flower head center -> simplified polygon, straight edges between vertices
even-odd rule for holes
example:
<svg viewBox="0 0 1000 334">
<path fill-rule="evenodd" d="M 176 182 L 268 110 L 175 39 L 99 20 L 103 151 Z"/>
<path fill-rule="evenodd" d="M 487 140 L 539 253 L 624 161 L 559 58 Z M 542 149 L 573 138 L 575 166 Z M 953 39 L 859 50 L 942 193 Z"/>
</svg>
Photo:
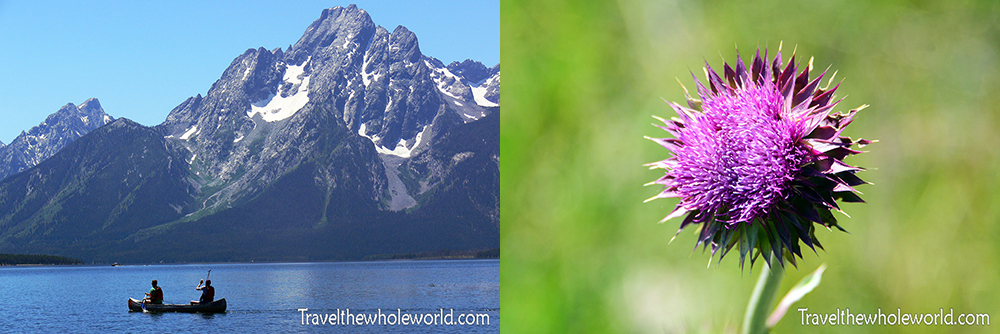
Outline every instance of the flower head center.
<svg viewBox="0 0 1000 334">
<path fill-rule="evenodd" d="M 806 146 L 800 143 L 804 126 L 788 117 L 789 113 L 783 98 L 777 88 L 768 81 L 761 85 L 750 84 L 742 89 L 735 89 L 733 94 L 721 93 L 711 96 L 703 96 L 703 114 L 697 115 L 681 138 L 686 145 L 678 155 L 680 183 L 679 189 L 682 194 L 701 198 L 698 202 L 705 204 L 701 209 L 723 215 L 728 223 L 750 222 L 754 219 L 766 215 L 775 204 L 787 198 L 790 185 L 799 172 L 800 166 L 810 158 Z"/>
</svg>

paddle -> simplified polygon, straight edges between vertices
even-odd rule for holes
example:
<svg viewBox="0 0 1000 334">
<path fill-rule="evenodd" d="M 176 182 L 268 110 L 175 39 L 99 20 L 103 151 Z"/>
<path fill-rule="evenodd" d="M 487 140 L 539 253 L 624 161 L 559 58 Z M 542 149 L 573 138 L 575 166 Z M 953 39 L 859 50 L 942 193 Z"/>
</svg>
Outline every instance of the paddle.
<svg viewBox="0 0 1000 334">
<path fill-rule="evenodd" d="M 210 277 L 211 269 L 210 270 L 209 268 L 208 273 L 206 276 L 206 281 L 208 281 L 209 275 Z"/>
<path fill-rule="evenodd" d="M 202 280 L 202 284 L 203 283 L 209 279 L 211 271 L 211 269 L 209 269 L 207 275 L 206 274 L 206 279 Z M 198 285 L 201 286 L 201 284 Z"/>
</svg>

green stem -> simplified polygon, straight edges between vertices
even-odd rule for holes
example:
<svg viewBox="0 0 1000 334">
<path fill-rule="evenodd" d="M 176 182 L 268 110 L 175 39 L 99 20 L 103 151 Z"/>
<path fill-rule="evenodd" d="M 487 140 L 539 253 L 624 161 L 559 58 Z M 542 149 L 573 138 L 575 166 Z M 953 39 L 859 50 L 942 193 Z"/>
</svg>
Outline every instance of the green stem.
<svg viewBox="0 0 1000 334">
<path fill-rule="evenodd" d="M 742 331 L 743 334 L 755 334 L 767 332 L 766 321 L 784 275 L 784 269 L 772 255 L 771 262 L 773 268 L 769 268 L 766 264 L 762 266 L 762 271 L 749 301 L 744 319 Z"/>
</svg>

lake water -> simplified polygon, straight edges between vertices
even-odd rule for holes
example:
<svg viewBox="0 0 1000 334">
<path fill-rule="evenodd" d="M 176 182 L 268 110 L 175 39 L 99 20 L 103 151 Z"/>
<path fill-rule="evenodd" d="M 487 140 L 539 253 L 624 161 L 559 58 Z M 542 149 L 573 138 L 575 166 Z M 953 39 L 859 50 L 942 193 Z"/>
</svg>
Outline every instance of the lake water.
<svg viewBox="0 0 1000 334">
<path fill-rule="evenodd" d="M 283 332 L 416 333 L 499 333 L 500 307 L 499 260 L 448 260 L 443 261 L 336 262 L 332 263 L 202 264 L 131 266 L 62 266 L 0 267 L 0 327 L 3 331 L 59 333 L 66 332 L 217 332 L 262 333 Z M 146 313 L 128 311 L 127 297 L 140 298 L 151 288 L 150 281 L 156 279 L 163 290 L 165 303 L 187 303 L 198 298 L 201 292 L 194 289 L 210 268 L 217 299 L 225 297 L 229 306 L 224 314 Z M 383 321 L 393 321 L 396 325 L 303 325 L 303 308 L 308 308 L 307 314 L 317 314 L 316 319 L 348 310 L 352 314 L 398 314 Z M 450 315 L 452 325 L 437 324 L 401 325 L 398 318 L 405 313 L 431 320 L 426 314 Z M 457 325 L 457 318 L 464 314 L 478 314 L 481 321 L 488 317 L 489 325 Z"/>
</svg>

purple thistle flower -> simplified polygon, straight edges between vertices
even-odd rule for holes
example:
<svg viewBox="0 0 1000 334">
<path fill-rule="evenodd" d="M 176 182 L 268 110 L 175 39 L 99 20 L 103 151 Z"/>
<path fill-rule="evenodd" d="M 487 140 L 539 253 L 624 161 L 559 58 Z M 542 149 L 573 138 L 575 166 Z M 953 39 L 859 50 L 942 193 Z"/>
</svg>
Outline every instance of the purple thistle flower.
<svg viewBox="0 0 1000 334">
<path fill-rule="evenodd" d="M 692 98 L 685 88 L 688 107 L 667 101 L 679 116 L 668 120 L 656 117 L 663 125 L 655 125 L 669 132 L 674 138 L 647 138 L 660 144 L 673 153 L 670 158 L 646 165 L 665 170 L 665 176 L 646 185 L 659 184 L 665 189 L 647 201 L 659 198 L 680 198 L 680 204 L 660 222 L 686 215 L 677 233 L 689 224 L 701 224 L 697 246 L 711 244 L 713 256 L 721 248 L 720 260 L 734 247 L 739 246 L 741 267 L 750 252 L 752 265 L 761 254 L 769 266 L 772 253 L 782 266 L 786 259 L 794 265 L 796 257 L 802 258 L 799 243 L 822 248 L 815 236 L 813 223 L 842 230 L 830 210 L 841 210 L 836 202 L 863 202 L 853 187 L 866 183 L 854 174 L 864 169 L 844 164 L 844 157 L 863 152 L 852 149 L 854 145 L 862 147 L 873 141 L 840 136 L 843 130 L 866 105 L 843 113 L 832 114 L 831 109 L 841 101 L 832 98 L 839 85 L 829 89 L 832 77 L 823 89 L 818 86 L 826 71 L 810 81 L 811 59 L 808 67 L 797 74 L 794 52 L 788 64 L 782 67 L 780 50 L 769 64 L 758 50 L 748 69 L 738 55 L 734 68 L 725 63 L 722 78 L 706 63 L 707 87 L 694 77 L 700 99 Z"/>
</svg>

